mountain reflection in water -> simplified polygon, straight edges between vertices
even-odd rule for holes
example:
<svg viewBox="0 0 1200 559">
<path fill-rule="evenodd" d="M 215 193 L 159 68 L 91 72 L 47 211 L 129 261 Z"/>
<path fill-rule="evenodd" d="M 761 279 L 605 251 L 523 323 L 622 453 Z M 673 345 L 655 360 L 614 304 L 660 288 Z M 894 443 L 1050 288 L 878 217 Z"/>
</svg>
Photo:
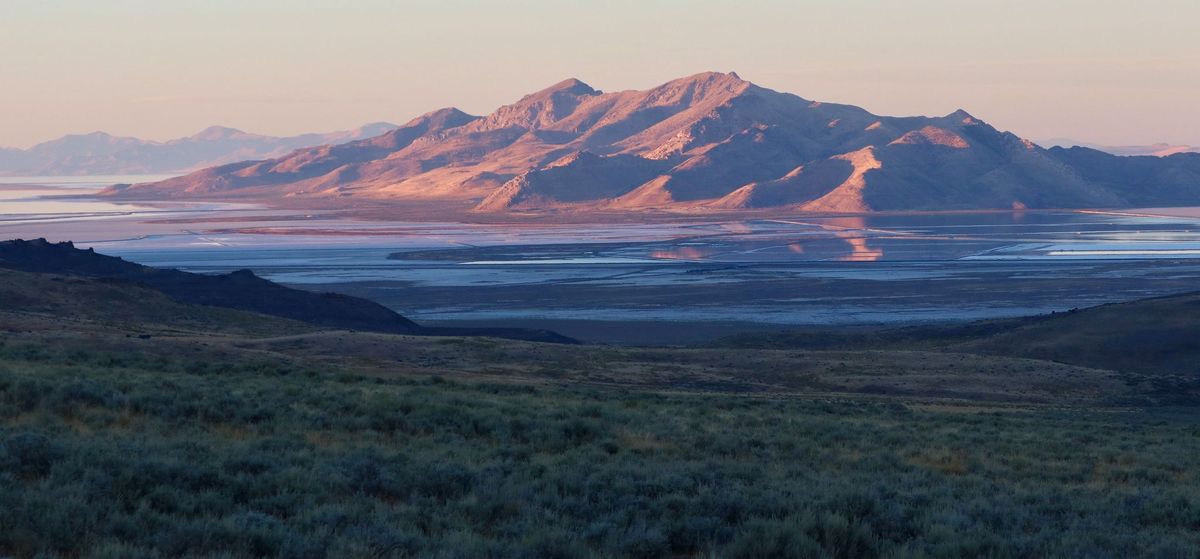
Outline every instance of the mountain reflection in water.
<svg viewBox="0 0 1200 559">
<path fill-rule="evenodd" d="M 829 219 L 821 224 L 824 229 L 832 231 L 834 235 L 844 240 L 850 246 L 850 253 L 837 257 L 836 261 L 869 262 L 880 260 L 885 252 L 880 248 L 873 248 L 868 245 L 866 234 L 867 234 L 865 220 L 861 217 L 842 217 Z"/>
<path fill-rule="evenodd" d="M 649 253 L 652 258 L 660 259 L 681 260 L 703 260 L 713 253 L 712 249 L 704 247 L 684 246 L 661 250 L 656 250 Z"/>
</svg>

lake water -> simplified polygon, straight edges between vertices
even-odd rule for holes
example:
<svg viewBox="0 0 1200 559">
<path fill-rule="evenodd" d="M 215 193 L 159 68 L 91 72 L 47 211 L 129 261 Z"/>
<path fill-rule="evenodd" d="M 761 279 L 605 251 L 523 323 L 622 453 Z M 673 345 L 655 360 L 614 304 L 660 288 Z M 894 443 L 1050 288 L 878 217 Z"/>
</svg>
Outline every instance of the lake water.
<svg viewBox="0 0 1200 559">
<path fill-rule="evenodd" d="M 152 180 L 162 177 L 0 178 L 0 237 L 64 240 L 150 265 L 213 273 L 245 268 L 278 282 L 368 296 L 421 321 L 545 320 L 800 323 L 904 322 L 1029 314 L 1195 289 L 1200 285 L 1200 211 L 1185 208 L 1104 212 L 1014 212 L 821 218 L 802 215 L 776 219 L 689 221 L 641 224 L 534 224 L 400 223 L 361 220 L 340 212 L 303 212 L 235 204 L 193 203 L 121 204 L 92 196 L 107 183 Z"/>
</svg>

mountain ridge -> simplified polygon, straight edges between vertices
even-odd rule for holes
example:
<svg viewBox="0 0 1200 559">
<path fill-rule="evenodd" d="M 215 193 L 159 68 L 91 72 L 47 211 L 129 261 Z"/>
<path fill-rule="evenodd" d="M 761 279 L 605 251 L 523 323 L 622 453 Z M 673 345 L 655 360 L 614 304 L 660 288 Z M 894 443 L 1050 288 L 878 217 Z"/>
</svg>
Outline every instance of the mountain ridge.
<svg viewBox="0 0 1200 559">
<path fill-rule="evenodd" d="M 215 125 L 188 136 L 162 141 L 155 141 L 115 135 L 100 131 L 67 135 L 40 143 L 27 149 L 0 148 L 0 175 L 16 176 L 53 175 L 156 174 L 187 171 L 250 159 L 284 156 L 296 149 L 317 145 L 340 143 L 377 136 L 395 128 L 394 123 L 374 122 L 353 129 L 322 133 L 309 133 L 291 136 L 273 136 L 257 134 L 226 126 Z"/>
<path fill-rule="evenodd" d="M 1107 145 L 1081 141 L 1068 138 L 1052 138 L 1039 142 L 1039 144 L 1051 147 L 1069 148 L 1074 147 L 1083 147 L 1121 156 L 1148 156 L 1165 157 L 1181 153 L 1200 153 L 1200 146 L 1183 144 L 1173 144 L 1165 142 L 1158 142 L 1153 144 L 1135 145 Z"/>
<path fill-rule="evenodd" d="M 564 80 L 479 117 L 448 108 L 423 115 L 389 133 L 398 141 L 365 140 L 300 150 L 283 157 L 208 169 L 166 181 L 110 188 L 109 195 L 131 199 L 173 196 L 275 200 L 286 198 L 312 205 L 358 201 L 376 203 L 450 202 L 465 212 L 492 213 L 543 211 L 647 211 L 706 212 L 763 209 L 803 212 L 843 212 L 1106 207 L 1200 203 L 1200 154 L 1180 154 L 1152 161 L 1133 161 L 1090 149 L 1047 149 L 1009 132 L 1000 131 L 962 109 L 937 117 L 884 117 L 855 106 L 814 101 L 759 86 L 732 73 L 706 72 L 669 81 L 652 89 L 603 92 L 575 78 Z M 1114 177 L 1093 173 L 1096 167 L 1113 169 Z"/>
<path fill-rule="evenodd" d="M 548 330 L 515 328 L 429 327 L 420 325 L 373 301 L 337 293 L 320 293 L 291 288 L 259 277 L 247 269 L 214 275 L 192 273 L 175 269 L 150 267 L 75 247 L 71 242 L 52 243 L 43 238 L 28 240 L 18 239 L 0 242 L 0 268 L 27 273 L 89 278 L 130 284 L 158 292 L 179 303 L 231 309 L 287 319 L 326 328 L 424 336 L 484 336 L 556 343 L 577 343 L 577 341 Z"/>
</svg>

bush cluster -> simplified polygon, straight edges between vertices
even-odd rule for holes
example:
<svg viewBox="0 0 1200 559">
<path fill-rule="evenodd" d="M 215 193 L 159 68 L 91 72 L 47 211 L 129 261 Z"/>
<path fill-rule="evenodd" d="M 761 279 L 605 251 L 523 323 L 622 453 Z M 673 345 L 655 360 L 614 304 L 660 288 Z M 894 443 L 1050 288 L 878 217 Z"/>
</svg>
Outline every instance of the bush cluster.
<svg viewBox="0 0 1200 559">
<path fill-rule="evenodd" d="M 337 370 L 315 372 L 266 363 L 198 363 L 134 355 L 63 354 L 8 345 L 0 354 L 0 556 L 33 557 L 876 557 L 1193 556 L 1200 543 L 1200 427 L 1192 414 L 1164 411 L 937 411 L 878 401 L 774 399 L 732 395 L 664 395 L 619 389 L 368 378 Z"/>
</svg>

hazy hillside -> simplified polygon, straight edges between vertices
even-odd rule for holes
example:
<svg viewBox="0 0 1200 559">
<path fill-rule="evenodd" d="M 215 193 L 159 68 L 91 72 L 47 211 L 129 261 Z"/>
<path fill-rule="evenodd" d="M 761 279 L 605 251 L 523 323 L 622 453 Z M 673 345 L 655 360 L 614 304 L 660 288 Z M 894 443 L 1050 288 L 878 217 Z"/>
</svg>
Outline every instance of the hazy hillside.
<svg viewBox="0 0 1200 559">
<path fill-rule="evenodd" d="M 284 157 L 226 165 L 158 183 L 119 186 L 108 193 L 128 198 L 176 197 L 282 199 L 321 207 L 340 199 L 379 201 L 452 201 L 465 211 L 496 212 L 535 210 L 668 210 L 698 212 L 767 208 L 822 212 L 1003 208 L 1109 207 L 1200 203 L 1200 153 L 1134 162 L 1085 148 L 1047 150 L 959 110 L 940 117 L 886 117 L 852 106 L 812 101 L 753 85 L 734 74 L 705 73 L 678 79 L 646 91 L 601 92 L 576 79 L 563 81 L 478 118 L 449 108 L 423 115 L 381 138 L 301 150 Z M 1093 172 L 1091 158 L 1120 169 L 1116 176 Z"/>
<path fill-rule="evenodd" d="M 352 130 L 278 137 L 247 133 L 233 128 L 214 126 L 190 136 L 162 142 L 115 136 L 102 132 L 66 136 L 39 144 L 26 150 L 0 148 L 0 175 L 21 176 L 148 174 L 186 171 L 235 161 L 283 156 L 296 149 L 316 145 L 335 144 L 373 137 L 395 128 L 393 124 L 380 122 L 368 124 Z"/>
<path fill-rule="evenodd" d="M 1159 143 L 1144 145 L 1103 145 L 1080 141 L 1068 138 L 1054 138 L 1048 140 L 1040 141 L 1039 144 L 1044 146 L 1069 148 L 1074 147 L 1083 147 L 1105 152 L 1113 155 L 1126 156 L 1149 156 L 1164 157 L 1180 153 L 1200 153 L 1200 146 L 1164 143 Z"/>
</svg>

